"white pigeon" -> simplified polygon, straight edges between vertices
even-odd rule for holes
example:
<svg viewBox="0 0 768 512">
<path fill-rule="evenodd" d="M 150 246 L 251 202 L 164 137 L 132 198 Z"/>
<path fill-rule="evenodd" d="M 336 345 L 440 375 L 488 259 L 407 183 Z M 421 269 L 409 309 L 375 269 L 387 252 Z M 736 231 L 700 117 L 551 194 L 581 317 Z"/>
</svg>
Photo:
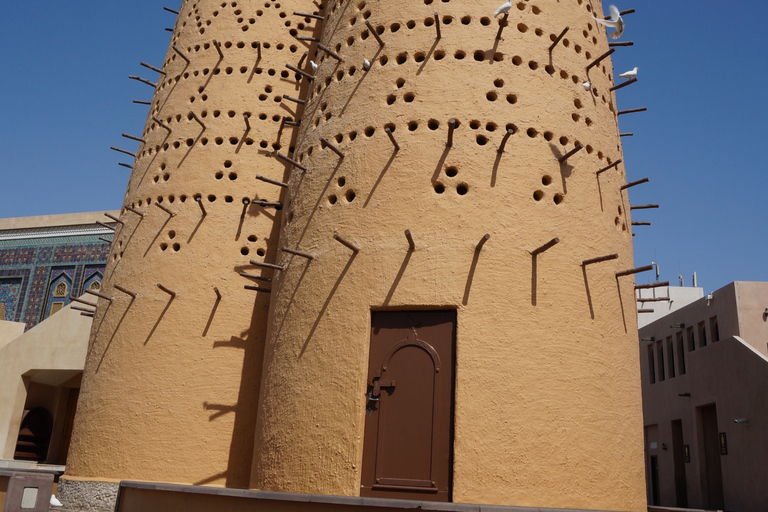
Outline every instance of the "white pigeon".
<svg viewBox="0 0 768 512">
<path fill-rule="evenodd" d="M 508 0 L 503 4 L 493 13 L 494 17 L 496 17 L 500 14 L 505 14 L 511 9 L 512 5 L 511 0 Z"/>
<path fill-rule="evenodd" d="M 613 39 L 617 39 L 621 37 L 623 33 L 625 27 L 624 22 L 617 7 L 614 5 L 610 5 L 609 9 L 611 14 L 610 18 L 606 20 L 595 18 L 593 17 L 594 20 L 603 25 L 614 29 L 616 30 L 609 35 Z"/>
<path fill-rule="evenodd" d="M 369 60 L 364 58 L 363 67 L 365 71 L 369 71 L 371 67 L 371 63 Z"/>
<path fill-rule="evenodd" d="M 588 81 L 585 82 L 584 81 L 582 85 L 586 91 L 590 91 L 591 89 L 591 83 Z"/>
<path fill-rule="evenodd" d="M 620 78 L 636 78 L 637 76 L 638 71 L 638 67 L 633 68 L 635 69 L 626 72 L 619 75 Z"/>
<path fill-rule="evenodd" d="M 50 500 L 50 506 L 56 506 L 60 507 L 64 505 L 52 494 Z"/>
<path fill-rule="evenodd" d="M 316 73 L 319 67 L 314 61 L 310 60 L 310 64 L 313 71 L 313 74 Z"/>
</svg>

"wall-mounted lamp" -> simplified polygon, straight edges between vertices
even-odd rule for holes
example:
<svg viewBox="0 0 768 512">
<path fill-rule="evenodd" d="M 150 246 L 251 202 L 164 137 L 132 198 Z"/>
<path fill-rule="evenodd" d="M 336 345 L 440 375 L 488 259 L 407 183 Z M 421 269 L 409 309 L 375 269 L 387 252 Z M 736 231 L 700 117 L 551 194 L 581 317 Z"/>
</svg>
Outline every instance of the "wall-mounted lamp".
<svg viewBox="0 0 768 512">
<path fill-rule="evenodd" d="M 667 447 L 665 443 L 662 443 L 662 449 L 663 451 L 667 451 Z"/>
<path fill-rule="evenodd" d="M 711 293 L 706 296 L 706 301 L 708 307 L 713 299 L 713 294 Z"/>
<path fill-rule="evenodd" d="M 734 420 L 734 423 L 739 424 L 749 425 L 749 419 L 747 418 L 740 418 Z"/>
<path fill-rule="evenodd" d="M 670 328 L 675 329 L 681 329 L 685 328 L 685 323 L 675 323 L 677 324 L 672 324 L 671 323 Z"/>
</svg>

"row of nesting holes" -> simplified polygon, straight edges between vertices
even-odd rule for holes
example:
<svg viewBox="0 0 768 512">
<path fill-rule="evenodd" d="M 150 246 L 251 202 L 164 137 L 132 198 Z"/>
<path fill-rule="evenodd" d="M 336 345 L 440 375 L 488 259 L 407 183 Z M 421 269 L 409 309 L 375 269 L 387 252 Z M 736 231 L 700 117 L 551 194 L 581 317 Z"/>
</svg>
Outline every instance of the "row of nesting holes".
<svg viewBox="0 0 768 512">
<path fill-rule="evenodd" d="M 456 185 L 456 190 L 457 194 L 462 196 L 467 194 L 469 190 L 469 185 L 463 182 L 461 182 Z M 458 168 L 455 166 L 450 166 L 445 169 L 445 173 L 446 177 L 451 178 L 455 178 L 458 174 Z M 438 181 L 433 184 L 433 188 L 436 194 L 443 194 L 445 191 L 445 185 L 441 182 Z"/>
<path fill-rule="evenodd" d="M 533 199 L 537 202 L 541 201 L 544 198 L 545 194 L 540 188 L 533 193 Z M 564 199 L 564 195 L 556 192 L 553 196 L 553 200 L 554 204 L 558 205 L 562 203 Z M 544 175 L 542 178 L 542 185 L 549 186 L 552 182 L 552 178 L 548 175 Z"/>
<path fill-rule="evenodd" d="M 354 190 L 350 188 L 345 191 L 343 190 L 346 184 L 346 178 L 343 176 L 337 179 L 337 184 L 338 188 L 343 189 L 337 193 L 331 193 L 328 197 L 328 203 L 332 205 L 338 204 L 339 200 L 338 201 L 339 196 L 343 197 L 346 203 L 348 204 L 354 201 L 356 197 L 356 194 Z"/>
<path fill-rule="evenodd" d="M 176 230 L 169 230 L 167 233 L 168 242 L 163 242 L 159 244 L 159 248 L 163 253 L 170 248 L 175 252 L 179 252 L 181 248 L 181 244 L 177 242 L 173 242 L 177 235 Z M 251 248 L 248 246 L 241 246 L 240 251 L 241 255 L 246 256 L 250 254 Z M 252 234 L 247 237 L 248 242 L 254 243 L 258 241 L 258 236 Z M 265 256 L 266 252 L 264 248 L 260 247 L 256 249 L 257 255 L 261 257 Z"/>
</svg>

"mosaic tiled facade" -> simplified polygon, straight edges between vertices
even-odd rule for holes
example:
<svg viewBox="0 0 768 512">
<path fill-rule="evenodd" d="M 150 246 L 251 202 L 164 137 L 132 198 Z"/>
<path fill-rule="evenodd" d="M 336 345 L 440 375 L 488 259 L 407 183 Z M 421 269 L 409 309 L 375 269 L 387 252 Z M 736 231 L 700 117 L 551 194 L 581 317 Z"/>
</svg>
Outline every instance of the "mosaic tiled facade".
<svg viewBox="0 0 768 512">
<path fill-rule="evenodd" d="M 98 238 L 112 238 L 99 232 L 74 236 L 56 236 L 57 232 L 50 230 L 28 232 L 16 236 L 11 232 L 2 232 L 0 238 L 0 311 L 4 310 L 4 316 L 0 320 L 24 322 L 28 330 L 71 301 L 70 297 L 77 297 L 87 289 L 99 289 L 110 248 L 109 244 Z"/>
</svg>

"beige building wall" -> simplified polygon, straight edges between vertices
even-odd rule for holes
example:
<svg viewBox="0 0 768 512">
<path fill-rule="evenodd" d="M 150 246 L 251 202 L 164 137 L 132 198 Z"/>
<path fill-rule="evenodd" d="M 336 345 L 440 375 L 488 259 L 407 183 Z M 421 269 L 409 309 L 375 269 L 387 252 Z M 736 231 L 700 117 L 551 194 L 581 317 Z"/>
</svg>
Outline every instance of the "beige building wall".
<svg viewBox="0 0 768 512">
<path fill-rule="evenodd" d="M 0 341 L 0 386 L 3 391 L 0 396 L 0 459 L 14 459 L 14 453 L 27 395 L 27 388 L 32 381 L 51 386 L 57 386 L 66 382 L 79 373 L 84 366 L 87 349 L 87 342 L 92 320 L 68 306 L 23 334 L 24 324 L 8 322 L 2 322 L 4 328 L 0 333 L 0 340 L 4 331 L 15 330 L 21 335 L 4 344 Z M 11 324 L 16 329 L 7 329 L 7 324 Z M 55 407 L 49 408 L 55 412 Z"/>
<path fill-rule="evenodd" d="M 296 156 L 307 171 L 292 170 L 280 245 L 314 255 L 312 262 L 283 252 L 275 260 L 287 269 L 277 273 L 272 297 L 251 483 L 252 488 L 356 496 L 360 487 L 371 309 L 457 309 L 453 500 L 457 502 L 644 511 L 640 396 L 633 277 L 615 278 L 615 272 L 633 267 L 628 194 L 619 190 L 626 181 L 622 164 L 596 178 L 596 171 L 622 158 L 610 59 L 586 73 L 587 64 L 608 50 L 605 32 L 594 25 L 591 9 L 598 2 L 520 3 L 514 6 L 500 40 L 495 39 L 499 25 L 489 17 L 495 5 L 473 3 L 387 2 L 333 2 L 327 11 L 320 43 L 340 53 L 342 63 L 322 53 L 299 133 Z M 570 32 L 549 58 L 548 46 L 567 25 Z M 581 261 L 614 253 L 618 259 L 582 267 Z M 561 242 L 532 259 L 531 251 L 556 237 Z M 586 148 L 561 165 L 556 159 L 580 144 Z M 451 148 L 446 147 L 450 118 L 458 120 Z M 381 28 L 382 48 L 362 22 Z M 334 233 L 361 248 L 357 253 L 333 239 Z M 497 152 L 508 126 L 514 130 L 503 153 Z M 322 145 L 320 136 L 338 147 L 344 158 Z M 441 19 L 441 39 L 436 38 L 433 12 Z M 397 152 L 384 130 L 389 126 L 400 148 Z M 410 253 L 405 230 L 411 230 L 416 248 Z M 479 252 L 475 248 L 486 233 L 491 237 Z M 364 58 L 373 62 L 369 72 L 363 69 Z M 589 78 L 591 92 L 581 86 Z"/>
</svg>

